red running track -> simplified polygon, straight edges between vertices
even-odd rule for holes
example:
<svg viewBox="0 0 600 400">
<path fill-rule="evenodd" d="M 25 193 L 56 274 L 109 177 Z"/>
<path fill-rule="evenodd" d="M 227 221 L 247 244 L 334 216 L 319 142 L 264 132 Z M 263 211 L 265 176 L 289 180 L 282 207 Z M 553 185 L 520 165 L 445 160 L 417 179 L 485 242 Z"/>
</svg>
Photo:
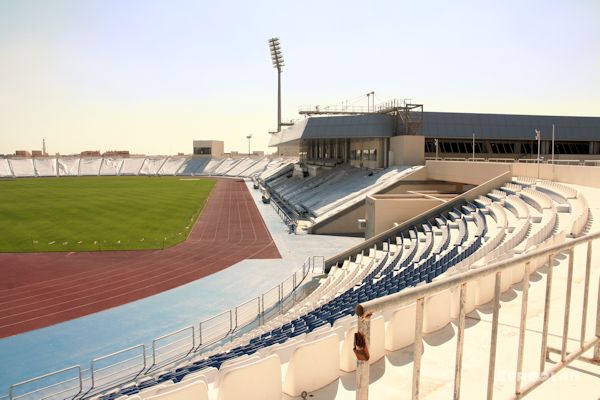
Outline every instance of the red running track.
<svg viewBox="0 0 600 400">
<path fill-rule="evenodd" d="M 251 258 L 262 259 L 281 257 L 244 182 L 240 180 L 220 179 L 211 193 L 206 204 L 187 241 L 165 250 L 87 252 L 77 253 L 0 253 L 0 338 L 55 324 L 137 300 L 182 285 L 224 269 L 242 260 Z"/>
</svg>

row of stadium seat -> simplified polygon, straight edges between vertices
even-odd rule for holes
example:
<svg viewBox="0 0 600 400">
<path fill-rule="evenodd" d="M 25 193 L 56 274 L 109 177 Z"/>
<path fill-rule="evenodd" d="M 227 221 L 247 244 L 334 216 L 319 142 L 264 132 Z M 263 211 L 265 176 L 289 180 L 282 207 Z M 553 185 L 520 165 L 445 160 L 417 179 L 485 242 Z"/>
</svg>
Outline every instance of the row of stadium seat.
<svg viewBox="0 0 600 400">
<path fill-rule="evenodd" d="M 574 220 L 580 218 L 579 212 L 554 212 L 557 198 L 538 188 L 535 182 L 520 182 L 505 186 L 473 201 L 461 204 L 424 223 L 399 233 L 395 243 L 388 241 L 380 243 L 366 254 L 360 253 L 334 267 L 309 296 L 284 314 L 232 341 L 210 351 L 182 361 L 174 367 L 160 371 L 100 397 L 111 400 L 124 396 L 128 400 L 152 398 L 158 400 L 186 398 L 192 390 L 198 398 L 231 399 L 241 397 L 248 399 L 280 399 L 282 395 L 297 396 L 303 391 L 314 391 L 337 379 L 341 374 L 355 370 L 356 360 L 352 351 L 353 335 L 356 330 L 356 320 L 353 316 L 356 304 L 460 273 L 511 254 L 522 244 L 524 251 L 547 246 L 565 239 L 566 230 L 553 234 L 560 226 L 570 228 Z M 370 362 L 375 362 L 389 352 L 404 348 L 414 342 L 414 326 L 416 307 L 413 303 L 373 317 L 371 323 Z M 458 291 L 447 290 L 425 299 L 423 331 L 428 334 L 442 328 L 458 315 Z M 466 311 L 470 312 L 493 298 L 493 278 L 486 277 L 467 285 Z M 524 277 L 524 265 L 502 272 L 501 290 L 505 291 Z M 538 260 L 529 265 L 533 269 L 542 266 L 546 260 Z M 572 199 L 584 198 L 577 192 Z"/>
<path fill-rule="evenodd" d="M 318 219 L 338 209 L 352 205 L 354 201 L 364 199 L 366 195 L 376 193 L 398 181 L 408 174 L 422 167 L 392 167 L 379 171 L 364 172 L 364 170 L 347 166 L 339 166 L 334 168 L 324 170 L 315 176 L 304 177 L 284 175 L 265 181 L 265 185 L 273 197 L 280 201 L 282 207 L 287 207 L 298 215 L 307 215 L 313 218 Z"/>
</svg>

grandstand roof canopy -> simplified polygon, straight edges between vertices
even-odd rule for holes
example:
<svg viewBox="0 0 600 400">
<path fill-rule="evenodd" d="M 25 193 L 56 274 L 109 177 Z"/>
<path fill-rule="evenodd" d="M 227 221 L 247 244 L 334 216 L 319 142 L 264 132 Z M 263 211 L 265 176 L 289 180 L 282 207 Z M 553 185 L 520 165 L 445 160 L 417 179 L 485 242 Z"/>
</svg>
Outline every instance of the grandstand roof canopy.
<svg viewBox="0 0 600 400">
<path fill-rule="evenodd" d="M 425 137 L 444 138 L 471 139 L 474 132 L 478 139 L 513 140 L 535 140 L 535 129 L 541 129 L 543 139 L 551 139 L 552 124 L 555 124 L 555 139 L 560 140 L 593 141 L 600 140 L 600 117 L 586 117 L 492 114 L 437 112 L 423 112 L 423 133 Z M 394 136 L 394 116 L 384 114 L 355 115 L 316 117 L 310 117 L 297 123 L 289 128 L 272 135 L 269 145 L 274 146 L 302 139 L 369 138 Z"/>
<path fill-rule="evenodd" d="M 367 138 L 388 137 L 392 136 L 394 128 L 394 118 L 388 115 L 376 114 L 360 114 L 362 115 L 342 116 L 316 117 L 309 117 L 278 133 L 272 135 L 269 146 L 273 146 L 294 141 L 300 139 L 324 139 L 347 138 Z"/>
</svg>

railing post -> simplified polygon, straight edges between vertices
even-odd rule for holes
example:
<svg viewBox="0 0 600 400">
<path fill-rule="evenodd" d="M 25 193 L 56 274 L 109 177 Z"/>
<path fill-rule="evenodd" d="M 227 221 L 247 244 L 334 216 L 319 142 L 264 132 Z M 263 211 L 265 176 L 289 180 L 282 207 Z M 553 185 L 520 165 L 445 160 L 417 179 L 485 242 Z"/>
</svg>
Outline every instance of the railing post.
<svg viewBox="0 0 600 400">
<path fill-rule="evenodd" d="M 83 392 L 83 383 L 82 372 L 81 367 L 78 368 L 79 386 L 79 392 L 78 394 Z M 146 366 L 145 359 L 145 345 L 144 347 L 144 370 Z"/>
<path fill-rule="evenodd" d="M 278 303 L 280 311 L 280 313 L 282 312 L 283 308 L 282 302 L 283 294 L 283 283 L 281 283 L 278 288 L 278 294 L 279 298 Z"/>
<path fill-rule="evenodd" d="M 357 385 L 356 394 L 356 400 L 368 400 L 369 396 L 369 382 L 370 368 L 368 360 L 357 360 L 356 385 Z M 363 315 L 357 315 L 358 321 L 357 325 L 358 329 L 358 333 L 364 337 L 365 347 L 368 349 L 370 345 L 370 320 L 371 314 Z"/>
<path fill-rule="evenodd" d="M 202 322 L 200 322 L 199 325 L 199 343 L 198 347 L 202 346 L 203 343 L 202 338 Z"/>
<path fill-rule="evenodd" d="M 591 241 L 589 241 L 587 247 L 586 267 L 585 274 L 584 293 L 583 302 L 582 319 L 580 341 L 580 345 L 581 349 L 584 345 L 585 341 L 586 326 L 587 314 L 589 295 L 589 287 L 591 267 L 592 245 Z"/>
<path fill-rule="evenodd" d="M 488 372 L 487 400 L 492 400 L 493 398 L 494 385 L 496 352 L 498 331 L 499 307 L 500 294 L 501 272 L 496 272 L 495 277 L 494 302 L 493 307 L 492 332 L 491 339 Z"/>
<path fill-rule="evenodd" d="M 523 366 L 523 358 L 526 324 L 528 300 L 528 295 L 530 275 L 530 262 L 525 263 L 525 272 L 522 283 L 522 301 L 519 331 L 519 338 L 517 367 L 515 389 L 515 394 L 519 395 L 521 392 L 522 370 Z"/>
<path fill-rule="evenodd" d="M 548 259 L 548 267 L 546 279 L 546 288 L 544 310 L 544 314 L 542 334 L 542 340 L 540 362 L 540 374 L 544 373 L 545 369 L 545 365 L 547 357 L 547 345 L 548 329 L 550 312 L 551 298 L 552 281 L 553 271 L 553 265 L 552 265 L 554 256 L 551 254 Z"/>
<path fill-rule="evenodd" d="M 156 365 L 156 339 L 153 339 L 152 344 L 152 356 L 153 360 L 152 364 L 153 366 Z"/>
<path fill-rule="evenodd" d="M 192 346 L 190 350 L 190 352 L 193 352 L 196 346 L 196 341 L 195 328 L 192 324 L 191 326 L 192 330 Z"/>
<path fill-rule="evenodd" d="M 573 274 L 574 252 L 574 247 L 569 248 L 568 274 L 567 279 L 567 284 L 565 300 L 565 311 L 563 325 L 563 331 L 561 351 L 561 363 L 565 361 L 567 354 L 567 344 L 569 327 L 570 309 L 571 300 L 572 282 Z"/>
<path fill-rule="evenodd" d="M 262 325 L 261 318 L 261 312 L 260 308 L 261 300 L 259 295 L 257 298 L 257 314 L 258 324 L 261 325 Z"/>
<path fill-rule="evenodd" d="M 235 322 L 235 326 L 231 328 L 233 329 L 231 330 L 237 329 L 238 325 L 238 309 L 239 308 L 235 307 L 234 312 Z"/>
<path fill-rule="evenodd" d="M 599 277 L 598 288 L 597 309 L 596 318 L 596 322 L 595 335 L 597 340 L 600 339 L 600 279 Z M 596 361 L 600 361 L 600 342 L 594 346 L 593 359 Z"/>
<path fill-rule="evenodd" d="M 414 341 L 414 362 L 413 366 L 412 389 L 412 400 L 419 400 L 420 390 L 420 380 L 421 358 L 423 347 L 423 343 L 422 339 L 423 333 L 423 329 L 424 297 L 422 297 L 417 299 L 416 304 L 415 338 Z"/>
<path fill-rule="evenodd" d="M 460 285 L 459 317 L 458 322 L 457 343 L 455 363 L 454 393 L 453 399 L 458 400 L 460 397 L 461 375 L 462 369 L 462 361 L 464 341 L 465 315 L 466 289 L 468 284 L 464 283 Z"/>
</svg>

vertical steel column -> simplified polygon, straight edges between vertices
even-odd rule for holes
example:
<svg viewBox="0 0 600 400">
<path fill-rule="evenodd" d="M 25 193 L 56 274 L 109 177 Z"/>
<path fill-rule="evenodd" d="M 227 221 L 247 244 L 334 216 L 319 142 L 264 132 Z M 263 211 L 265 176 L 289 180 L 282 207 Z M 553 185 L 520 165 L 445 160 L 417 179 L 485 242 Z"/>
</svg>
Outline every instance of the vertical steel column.
<svg viewBox="0 0 600 400">
<path fill-rule="evenodd" d="M 551 254 L 548 260 L 548 269 L 547 276 L 544 310 L 544 314 L 542 334 L 542 340 L 540 362 L 540 374 L 544 373 L 547 356 L 547 345 L 548 329 L 550 312 L 551 294 L 552 285 L 553 267 L 552 265 L 553 261 L 553 255 Z"/>
<path fill-rule="evenodd" d="M 586 269 L 585 274 L 584 293 L 583 304 L 582 319 L 580 339 L 580 347 L 584 347 L 585 339 L 587 314 L 589 295 L 589 287 L 591 264 L 592 248 L 591 246 L 592 244 L 590 240 L 587 245 Z"/>
<path fill-rule="evenodd" d="M 571 296 L 572 286 L 574 254 L 574 249 L 573 247 L 569 249 L 568 273 L 566 294 L 565 301 L 565 311 L 563 325 L 563 333 L 561 351 L 561 362 L 565 363 L 565 359 L 567 354 L 567 345 L 569 325 L 570 311 Z"/>
<path fill-rule="evenodd" d="M 515 394 L 519 395 L 521 392 L 522 370 L 523 366 L 523 357 L 527 314 L 528 296 L 530 273 L 530 262 L 525 263 L 525 274 L 522 283 L 522 301 L 520 321 L 519 332 L 519 336 L 518 355 L 516 376 L 515 389 Z"/>
<path fill-rule="evenodd" d="M 277 125 L 277 131 L 280 132 L 281 130 L 281 68 L 279 67 L 277 68 L 278 72 L 278 104 Z"/>
<path fill-rule="evenodd" d="M 597 307 L 596 320 L 596 324 L 595 333 L 596 339 L 600 338 L 600 277 L 599 279 L 598 288 Z M 600 361 L 600 343 L 599 343 L 594 346 L 594 348 L 593 359 L 596 361 Z"/>
<path fill-rule="evenodd" d="M 457 338 L 457 343 L 455 363 L 454 393 L 453 399 L 458 400 L 460 397 L 461 373 L 462 369 L 462 362 L 464 339 L 465 317 L 465 311 L 466 291 L 467 283 L 460 284 L 460 294 L 458 327 Z"/>
<path fill-rule="evenodd" d="M 501 272 L 496 272 L 495 277 L 494 302 L 493 307 L 492 332 L 490 347 L 490 354 L 488 372 L 487 400 L 492 400 L 493 398 L 494 385 L 496 352 L 498 331 L 499 307 L 500 294 Z"/>
<path fill-rule="evenodd" d="M 369 394 L 369 381 L 370 369 L 368 360 L 364 361 L 357 359 L 357 368 L 356 377 L 357 381 L 356 398 L 358 400 L 368 400 Z M 371 314 L 368 315 L 358 316 L 358 333 L 363 335 L 366 348 L 368 349 L 370 345 L 370 320 Z"/>
<path fill-rule="evenodd" d="M 198 347 L 202 346 L 203 342 L 202 341 L 202 322 L 200 322 L 199 325 L 199 345 Z"/>
<path fill-rule="evenodd" d="M 414 362 L 413 366 L 412 389 L 412 400 L 419 400 L 420 390 L 420 381 L 421 359 L 423 348 L 423 340 L 422 342 L 423 331 L 424 297 L 422 297 L 417 299 L 416 304 L 415 336 L 414 343 Z"/>
</svg>

